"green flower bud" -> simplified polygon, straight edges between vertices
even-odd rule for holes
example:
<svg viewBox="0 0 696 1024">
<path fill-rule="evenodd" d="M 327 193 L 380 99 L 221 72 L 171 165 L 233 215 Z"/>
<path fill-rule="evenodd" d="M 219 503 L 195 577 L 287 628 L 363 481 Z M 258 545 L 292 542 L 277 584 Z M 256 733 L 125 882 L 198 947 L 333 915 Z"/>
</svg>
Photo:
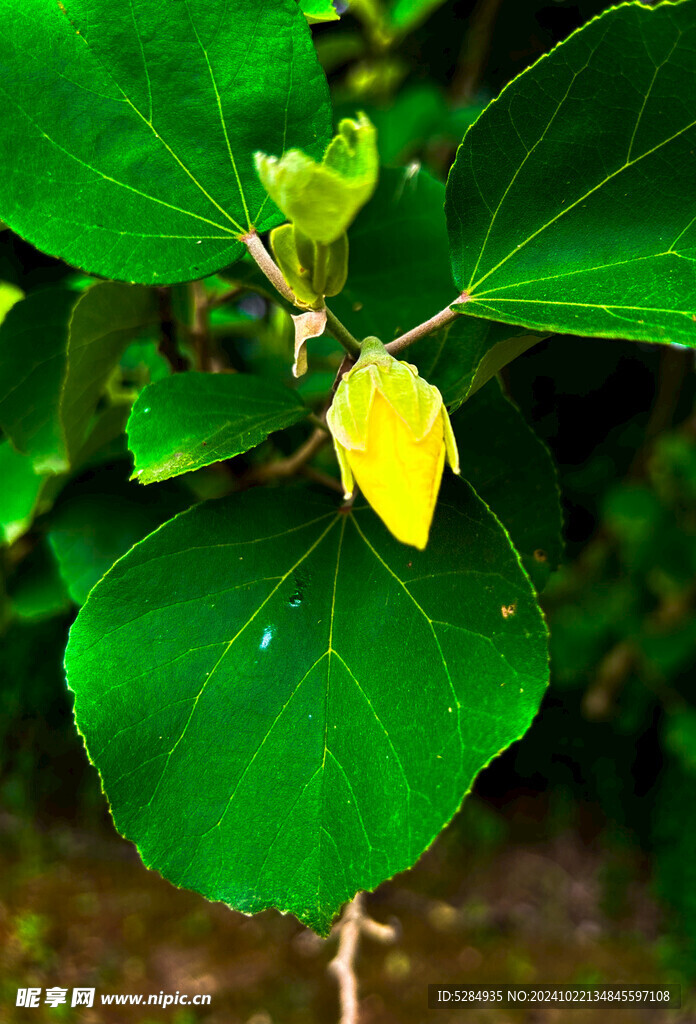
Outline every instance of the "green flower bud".
<svg viewBox="0 0 696 1024">
<path fill-rule="evenodd" d="M 357 120 L 345 119 L 340 122 L 337 134 L 328 146 L 321 163 L 316 162 L 300 150 L 290 150 L 279 158 L 260 153 L 255 154 L 257 172 L 268 194 L 301 234 L 314 242 L 329 246 L 345 233 L 359 211 L 372 196 L 378 179 L 378 157 L 375 128 L 364 114 L 359 114 Z"/>
</svg>

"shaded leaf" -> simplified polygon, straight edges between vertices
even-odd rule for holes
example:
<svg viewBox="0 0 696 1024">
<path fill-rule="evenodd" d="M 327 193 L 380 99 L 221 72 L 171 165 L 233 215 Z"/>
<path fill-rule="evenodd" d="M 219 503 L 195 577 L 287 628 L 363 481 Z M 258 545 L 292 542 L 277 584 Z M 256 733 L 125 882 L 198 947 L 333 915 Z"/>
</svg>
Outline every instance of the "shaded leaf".
<svg viewBox="0 0 696 1024">
<path fill-rule="evenodd" d="M 11 309 L 0 327 L 0 425 L 18 451 L 30 456 L 38 473 L 58 473 L 67 469 L 67 458 L 58 416 L 61 384 L 64 372 L 68 338 L 68 325 L 76 297 L 72 292 L 55 289 L 30 294 Z"/>
<path fill-rule="evenodd" d="M 155 294 L 148 288 L 103 282 L 78 295 L 68 290 L 51 289 L 33 293 L 13 307 L 0 327 L 0 424 L 17 449 L 31 458 L 38 473 L 58 473 L 66 471 L 75 460 L 85 439 L 91 419 L 111 372 L 132 339 L 158 316 Z"/>
<path fill-rule="evenodd" d="M 462 313 L 550 331 L 696 345 L 696 199 L 693 150 L 696 143 L 696 3 L 624 4 L 596 18 L 508 85 L 466 134 L 447 184 L 447 211 L 455 279 L 472 296 Z"/>
<path fill-rule="evenodd" d="M 0 127 L 0 152 L 7 154 L 0 180 L 0 214 L 13 229 L 44 251 L 63 258 L 89 272 L 140 283 L 167 283 L 202 277 L 239 257 L 244 249 L 237 237 L 253 224 L 263 231 L 283 220 L 263 192 L 251 162 L 256 149 L 277 153 L 294 145 L 319 156 L 330 137 L 330 113 L 326 83 L 316 59 L 308 26 L 295 1 L 188 0 L 168 5 L 165 18 L 159 1 L 147 0 L 118 5 L 99 0 L 34 1 L 21 6 L 2 0 L 5 27 L 0 44 L 0 84 L 5 112 Z"/>
<path fill-rule="evenodd" d="M 452 282 L 446 224 L 443 209 L 445 188 L 425 172 L 382 169 L 376 194 L 358 216 L 349 233 L 350 255 L 348 283 L 342 293 L 331 301 L 331 307 L 354 335 L 362 339 L 371 334 L 386 342 L 432 316 L 457 298 L 457 292 Z"/>
<path fill-rule="evenodd" d="M 491 381 L 483 390 L 474 395 L 452 419 L 460 456 L 462 474 L 503 523 L 538 590 L 544 585 L 550 572 L 560 565 L 563 551 L 562 532 L 563 523 L 557 474 L 549 451 L 514 404 L 504 396 L 497 382 Z"/>
<path fill-rule="evenodd" d="M 144 327 L 158 322 L 159 314 L 158 299 L 154 289 L 104 282 L 89 288 L 76 303 L 70 322 L 66 366 L 61 388 L 59 412 L 68 461 L 72 463 L 84 440 L 88 426 L 111 373 L 134 338 Z"/>
<path fill-rule="evenodd" d="M 257 445 L 273 432 L 296 423 L 309 414 L 309 409 L 296 393 L 282 385 L 246 374 L 211 374 L 190 372 L 169 377 L 147 386 L 136 401 L 127 426 L 129 446 L 135 457 L 134 477 L 144 484 L 160 481 L 240 454 Z"/>
<path fill-rule="evenodd" d="M 325 936 L 342 903 L 412 864 L 455 813 L 478 771 L 528 727 L 547 684 L 546 631 L 531 588 L 503 529 L 466 485 L 456 480 L 438 511 L 427 551 L 420 553 L 396 543 L 368 507 L 341 514 L 330 497 L 296 489 L 285 493 L 256 490 L 197 507 L 166 524 L 122 558 L 91 593 L 71 632 L 66 664 L 79 727 L 103 780 L 118 829 L 137 844 L 144 862 L 172 881 L 251 913 L 271 906 L 290 912 Z"/>
<path fill-rule="evenodd" d="M 11 544 L 29 528 L 35 512 L 44 478 L 34 473 L 31 459 L 15 451 L 9 441 L 1 441 L 0 446 L 0 538 L 6 543 Z"/>
<path fill-rule="evenodd" d="M 461 316 L 445 329 L 418 341 L 406 349 L 402 357 L 416 364 L 422 376 L 439 388 L 447 405 L 455 409 L 481 388 L 507 364 L 548 335 L 500 323 Z"/>
<path fill-rule="evenodd" d="M 84 494 L 73 497 L 52 514 L 47 538 L 57 562 L 61 576 L 72 600 L 79 604 L 83 604 L 90 590 L 120 556 L 178 509 L 171 500 L 162 500 L 155 506 L 124 495 L 104 494 Z"/>
<path fill-rule="evenodd" d="M 436 9 L 443 4 L 446 0 L 393 0 L 389 14 L 391 23 L 396 30 L 402 32 L 412 31 Z"/>
</svg>

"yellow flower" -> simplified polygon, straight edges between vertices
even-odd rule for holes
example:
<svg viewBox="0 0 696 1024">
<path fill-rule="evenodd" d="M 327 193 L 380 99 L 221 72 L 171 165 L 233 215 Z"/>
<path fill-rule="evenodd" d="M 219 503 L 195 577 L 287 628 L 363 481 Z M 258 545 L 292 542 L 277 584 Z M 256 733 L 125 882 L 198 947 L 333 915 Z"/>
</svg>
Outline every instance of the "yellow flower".
<svg viewBox="0 0 696 1024">
<path fill-rule="evenodd" d="M 368 501 L 397 539 L 422 550 L 426 547 L 446 457 L 454 472 L 459 473 L 458 453 L 448 414 L 439 391 L 420 377 L 416 367 L 392 357 L 376 337 L 363 341 L 361 356 L 350 371 L 344 374 L 327 417 L 340 467 L 346 497 L 351 497 L 355 480 Z"/>
</svg>

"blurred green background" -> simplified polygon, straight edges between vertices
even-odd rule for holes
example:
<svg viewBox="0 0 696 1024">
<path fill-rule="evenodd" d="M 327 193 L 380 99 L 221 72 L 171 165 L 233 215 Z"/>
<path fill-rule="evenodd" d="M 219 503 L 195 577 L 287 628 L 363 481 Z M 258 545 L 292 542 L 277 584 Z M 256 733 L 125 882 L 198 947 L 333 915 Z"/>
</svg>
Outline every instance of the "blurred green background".
<svg viewBox="0 0 696 1024">
<path fill-rule="evenodd" d="M 527 353 L 506 369 L 503 384 L 556 456 L 566 517 L 567 564 L 550 581 L 542 598 L 552 631 L 552 685 L 531 731 L 483 773 L 460 814 L 413 870 L 382 886 L 369 902 L 377 920 L 399 919 L 402 938 L 392 947 L 364 945 L 360 963 L 364 1024 L 425 1021 L 428 982 L 680 982 L 685 986 L 683 1011 L 466 1011 L 451 1020 L 511 1022 L 695 1021 L 696 1005 L 687 993 L 696 975 L 696 708 L 692 694 L 696 653 L 696 420 L 693 354 L 685 349 L 557 336 Z M 59 481 L 30 530 L 1 547 L 0 698 L 0 1020 L 170 1021 L 174 1024 L 312 1024 L 338 1019 L 335 986 L 324 970 L 334 951 L 288 918 L 269 912 L 252 920 L 172 887 L 142 866 L 132 846 L 114 833 L 100 788 L 74 727 L 61 664 L 67 631 L 88 589 L 121 553 L 165 518 L 226 484 L 214 469 L 181 484 L 145 489 L 128 482 L 130 462 L 119 429 L 72 479 Z M 366 1 L 335 23 L 314 28 L 334 94 L 337 117 L 363 108 L 377 124 L 384 164 L 418 162 L 443 179 L 464 129 L 504 84 L 607 4 L 592 0 L 448 0 L 408 31 L 387 31 Z M 290 340 L 285 313 L 270 314 L 262 299 L 250 295 L 214 313 L 215 344 L 230 362 L 262 369 L 277 359 L 289 370 Z M 203 1009 L 15 1008 L 17 987 L 94 986 L 99 993 L 210 992 L 213 1004 Z M 0 278 L 31 292 L 59 283 L 78 288 L 84 284 L 72 268 L 41 255 L 7 231 L 0 234 Z M 150 338 L 128 349 L 112 391 L 114 407 L 167 368 Z M 302 385 L 306 394 L 321 393 L 336 372 L 329 356 Z M 0 464 L 4 495 L 15 485 L 9 459 Z M 225 291 L 218 278 L 205 287 Z"/>
</svg>

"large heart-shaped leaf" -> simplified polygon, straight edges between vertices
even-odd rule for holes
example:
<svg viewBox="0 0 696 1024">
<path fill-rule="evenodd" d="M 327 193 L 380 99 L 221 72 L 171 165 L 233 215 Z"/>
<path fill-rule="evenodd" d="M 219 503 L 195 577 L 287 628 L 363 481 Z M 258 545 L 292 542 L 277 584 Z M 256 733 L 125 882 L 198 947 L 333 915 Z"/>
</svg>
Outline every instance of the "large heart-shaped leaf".
<svg viewBox="0 0 696 1024">
<path fill-rule="evenodd" d="M 447 184 L 447 211 L 455 279 L 471 296 L 462 313 L 553 331 L 696 345 L 696 59 L 696 1 L 678 3 L 624 4 L 593 20 L 507 86 L 466 134 Z"/>
<path fill-rule="evenodd" d="M 306 417 L 310 411 L 298 394 L 281 384 L 247 374 L 213 374 L 189 372 L 165 378 L 146 387 L 135 403 L 127 426 L 129 445 L 135 457 L 134 478 L 145 484 L 167 479 L 240 454 L 259 444 L 271 433 L 289 426 Z"/>
<path fill-rule="evenodd" d="M 539 705 L 547 679 L 546 630 L 530 584 L 502 527 L 467 485 L 455 479 L 440 503 L 427 550 L 421 554 L 396 542 L 368 507 L 339 512 L 332 498 L 301 490 L 248 492 L 197 507 L 167 523 L 123 557 L 91 593 L 72 630 L 65 662 L 78 725 L 102 777 L 118 829 L 137 844 L 144 862 L 175 883 L 250 913 L 272 906 L 290 912 L 325 936 L 342 903 L 412 864 L 454 814 L 479 770 L 526 730 Z"/>
<path fill-rule="evenodd" d="M 4 28 L 0 42 L 0 94 L 4 99 L 0 127 L 0 217 L 39 248 L 94 273 L 122 280 L 159 284 L 197 278 L 230 263 L 244 251 L 237 237 L 254 224 L 263 231 L 284 219 L 267 199 L 253 167 L 254 150 L 278 153 L 294 145 L 318 156 L 329 138 L 330 116 L 326 83 L 315 55 L 308 26 L 295 0 L 178 0 L 163 7 L 159 0 L 132 0 L 118 5 L 102 0 L 29 0 L 21 4 L 0 0 Z"/>
</svg>

